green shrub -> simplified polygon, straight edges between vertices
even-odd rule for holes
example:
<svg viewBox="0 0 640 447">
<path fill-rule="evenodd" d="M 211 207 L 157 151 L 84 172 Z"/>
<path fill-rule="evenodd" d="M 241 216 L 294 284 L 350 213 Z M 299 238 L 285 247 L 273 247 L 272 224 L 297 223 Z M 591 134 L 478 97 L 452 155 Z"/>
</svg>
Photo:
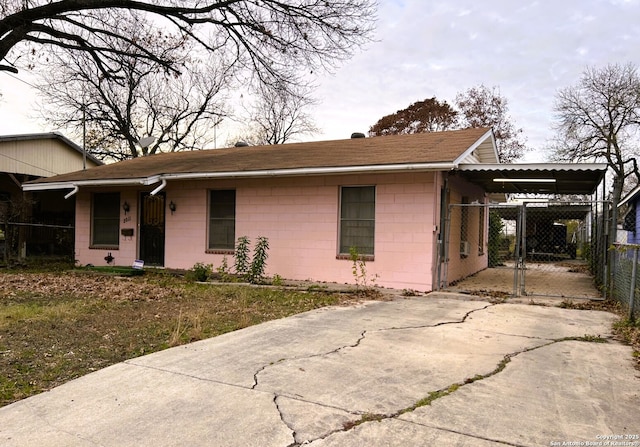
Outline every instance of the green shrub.
<svg viewBox="0 0 640 447">
<path fill-rule="evenodd" d="M 247 236 L 243 236 L 238 238 L 235 250 L 235 262 L 234 266 L 236 274 L 241 275 L 247 275 L 250 266 L 249 261 L 249 240 Z"/>
<path fill-rule="evenodd" d="M 192 268 L 189 273 L 189 278 L 195 281 L 202 282 L 207 281 L 210 277 L 212 273 L 212 268 L 213 268 L 211 264 L 204 264 L 199 262 L 195 264 Z"/>
<path fill-rule="evenodd" d="M 266 261 L 268 257 L 268 253 L 269 246 L 267 237 L 259 237 L 256 243 L 253 256 L 247 278 L 250 283 L 259 283 L 263 281 L 266 267 Z"/>
</svg>

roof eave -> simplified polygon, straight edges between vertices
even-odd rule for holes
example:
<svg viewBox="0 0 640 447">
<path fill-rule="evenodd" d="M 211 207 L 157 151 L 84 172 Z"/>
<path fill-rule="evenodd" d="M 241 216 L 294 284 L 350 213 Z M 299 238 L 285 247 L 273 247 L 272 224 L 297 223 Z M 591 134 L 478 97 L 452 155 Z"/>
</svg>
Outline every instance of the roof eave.
<svg viewBox="0 0 640 447">
<path fill-rule="evenodd" d="M 513 163 L 509 164 L 495 163 L 481 163 L 479 164 L 459 164 L 458 169 L 469 171 L 497 170 L 495 169 L 516 171 L 529 170 L 546 170 L 550 169 L 571 170 L 593 170 L 604 171 L 608 167 L 607 163 Z"/>
<path fill-rule="evenodd" d="M 377 165 L 332 167 L 296 168 L 249 171 L 223 172 L 184 173 L 164 174 L 161 177 L 168 180 L 181 180 L 215 178 L 249 178 L 282 177 L 317 175 L 331 175 L 350 174 L 373 173 L 385 173 L 415 171 L 436 171 L 453 169 L 456 166 L 451 162 L 440 162 L 438 163 L 420 163 Z"/>
<path fill-rule="evenodd" d="M 118 186 L 141 185 L 151 185 L 160 181 L 160 176 L 150 176 L 152 177 L 127 179 L 107 179 L 85 180 L 68 181 L 64 182 L 30 183 L 26 183 L 22 185 L 23 191 L 42 191 L 49 190 L 72 189 L 77 187 L 96 186 Z"/>
<path fill-rule="evenodd" d="M 631 191 L 618 203 L 618 207 L 620 207 L 633 200 L 640 192 L 640 185 L 638 185 Z"/>
<path fill-rule="evenodd" d="M 62 182 L 51 182 L 27 183 L 23 185 L 23 191 L 34 191 L 72 189 L 79 187 L 150 185 L 166 180 L 186 180 L 209 179 L 282 177 L 318 175 L 362 174 L 369 173 L 388 173 L 414 171 L 442 171 L 454 169 L 456 164 L 449 162 L 437 162 L 435 163 L 418 163 L 358 166 L 330 167 L 300 168 L 245 171 L 205 172 L 158 174 L 147 177 L 141 177 L 129 179 L 113 179 L 73 180 Z"/>
<path fill-rule="evenodd" d="M 493 150 L 492 152 L 497 163 L 499 159 L 494 133 L 492 129 L 489 129 L 486 133 L 481 136 L 478 140 L 461 154 L 454 160 L 454 164 L 456 168 L 471 154 L 478 148 L 488 140 L 490 141 Z"/>
</svg>

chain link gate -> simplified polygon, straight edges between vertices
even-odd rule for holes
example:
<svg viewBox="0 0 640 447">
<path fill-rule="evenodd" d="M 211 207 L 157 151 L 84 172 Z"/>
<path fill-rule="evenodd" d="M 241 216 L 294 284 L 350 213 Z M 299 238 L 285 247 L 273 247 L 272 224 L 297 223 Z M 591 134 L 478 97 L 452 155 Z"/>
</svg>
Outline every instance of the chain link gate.
<svg viewBox="0 0 640 447">
<path fill-rule="evenodd" d="M 596 287 L 606 283 L 607 248 L 607 218 L 608 204 L 604 202 L 545 202 L 526 202 L 520 205 L 453 204 L 449 206 L 444 246 L 442 251 L 439 284 L 444 288 L 452 288 L 469 292 L 486 292 L 509 296 L 522 296 L 529 295 L 572 298 L 601 298 Z M 486 241 L 482 240 L 483 218 L 486 229 Z M 456 248 L 459 243 L 459 256 Z"/>
<path fill-rule="evenodd" d="M 593 248 L 593 245 L 602 240 L 605 234 L 599 235 L 594 223 L 597 213 L 597 202 L 568 202 L 531 202 L 523 204 L 520 240 L 521 271 L 518 295 L 522 296 L 529 295 L 571 298 L 600 298 L 600 294 L 595 286 L 592 274 L 592 266 L 606 264 L 606 253 Z"/>
</svg>

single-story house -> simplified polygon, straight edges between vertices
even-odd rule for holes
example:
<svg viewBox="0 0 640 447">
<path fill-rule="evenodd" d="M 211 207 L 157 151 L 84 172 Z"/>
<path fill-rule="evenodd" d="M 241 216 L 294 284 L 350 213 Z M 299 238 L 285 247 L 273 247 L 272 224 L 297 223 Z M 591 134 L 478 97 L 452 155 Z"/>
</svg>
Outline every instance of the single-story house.
<svg viewBox="0 0 640 447">
<path fill-rule="evenodd" d="M 105 265 L 105 257 L 117 265 L 129 265 L 140 259 L 147 265 L 188 270 L 198 263 L 220 266 L 225 258 L 233 266 L 234 245 L 239 237 L 246 236 L 254 243 L 258 237 L 267 237 L 269 246 L 266 274 L 291 279 L 354 283 L 350 250 L 353 246 L 365 261 L 368 278 L 385 287 L 433 290 L 437 285 L 440 263 L 447 262 L 448 282 L 463 278 L 487 267 L 487 214 L 482 206 L 467 209 L 464 222 L 448 215 L 449 204 L 487 204 L 487 188 L 472 181 L 474 171 L 465 172 L 458 168 L 484 164 L 499 166 L 493 130 L 484 128 L 442 132 L 327 141 L 157 154 L 39 180 L 23 185 L 26 191 L 61 189 L 76 197 L 75 248 L 79 264 Z M 443 250 L 447 224 L 446 242 L 456 250 Z M 461 240 L 475 234 L 475 243 Z"/>
<path fill-rule="evenodd" d="M 0 223 L 5 225 L 9 223 L 71 226 L 74 222 L 75 200 L 64 200 L 64 192 L 57 190 L 44 190 L 23 194 L 22 185 L 26 182 L 37 179 L 99 166 L 102 162 L 85 153 L 81 147 L 58 132 L 0 136 Z M 32 231 L 32 227 L 24 227 L 20 233 L 21 253 L 49 251 L 55 245 L 52 231 Z"/>
</svg>

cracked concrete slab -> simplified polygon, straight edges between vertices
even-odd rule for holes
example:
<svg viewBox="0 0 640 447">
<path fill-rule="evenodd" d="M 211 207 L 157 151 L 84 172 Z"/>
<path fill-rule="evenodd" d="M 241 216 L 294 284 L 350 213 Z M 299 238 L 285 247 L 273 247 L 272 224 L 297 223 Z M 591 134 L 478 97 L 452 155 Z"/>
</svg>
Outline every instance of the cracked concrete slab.
<svg viewBox="0 0 640 447">
<path fill-rule="evenodd" d="M 491 441 L 451 431 L 443 430 L 395 419 L 389 419 L 381 421 L 363 424 L 347 432 L 336 433 L 328 437 L 305 444 L 310 447 L 345 447 L 352 446 L 363 447 L 367 446 L 392 447 L 423 446 L 487 447 L 495 447 L 500 444 Z"/>
<path fill-rule="evenodd" d="M 640 378 L 631 363 L 631 349 L 608 339 L 606 343 L 566 340 L 587 335 L 609 337 L 614 316 L 608 313 L 508 304 L 497 305 L 453 295 L 433 294 L 428 296 L 318 310 L 127 361 L 76 380 L 43 394 L 0 408 L 0 444 L 10 446 L 155 446 L 175 445 L 266 446 L 455 445 L 466 446 L 505 445 L 541 445 L 582 436 L 590 440 L 599 434 L 640 433 L 634 414 L 640 406 Z M 429 405 L 422 399 L 433 398 Z"/>
<path fill-rule="evenodd" d="M 481 312 L 474 313 L 465 320 L 466 329 L 498 333 L 503 333 L 516 336 L 539 338 L 552 340 L 568 337 L 578 337 L 586 335 L 600 336 L 604 337 L 611 333 L 611 327 L 617 317 L 613 314 L 599 311 L 586 311 L 576 312 L 572 309 L 512 303 L 492 306 Z M 554 324 L 557 320 L 560 324 Z"/>
<path fill-rule="evenodd" d="M 391 302 L 367 302 L 356 306 L 319 309 L 287 318 L 269 322 L 217 337 L 131 360 L 127 363 L 159 368 L 169 371 L 249 387 L 254 386 L 254 375 L 263 368 L 278 363 L 285 359 L 306 358 L 325 354 L 356 343 L 363 331 L 392 327 L 409 327 L 453 321 L 461 321 L 468 312 L 484 307 L 488 302 L 433 299 L 397 299 Z"/>
<path fill-rule="evenodd" d="M 513 357 L 502 372 L 486 379 L 463 386 L 455 392 L 404 415 L 400 419 L 444 430 L 455 430 L 472 436 L 525 446 L 548 446 L 555 442 L 578 442 L 574 445 L 584 445 L 588 442 L 597 443 L 602 435 L 638 434 L 640 430 L 638 411 L 640 400 L 640 380 L 631 363 L 631 348 L 617 344 L 576 341 L 561 341 Z"/>
<path fill-rule="evenodd" d="M 466 330 L 465 323 L 451 325 L 429 326 L 421 328 L 380 330 L 367 332 L 356 347 L 347 347 L 339 351 L 320 356 L 282 361 L 263 370 L 258 376 L 258 389 L 282 395 L 290 395 L 310 401 L 363 413 L 388 414 L 410 406 L 430 392 L 481 374 L 491 373 L 506 354 L 541 345 L 547 341 L 514 336 Z"/>
<path fill-rule="evenodd" d="M 332 433 L 343 431 L 352 421 L 359 418 L 358 414 L 348 412 L 338 408 L 325 406 L 286 397 L 278 396 L 276 402 L 282 419 L 293 432 L 295 441 L 300 444 L 325 437 Z"/>
<path fill-rule="evenodd" d="M 293 441 L 292 432 L 283 422 L 273 403 L 273 395 L 169 373 L 155 369 L 143 368 L 121 363 L 81 378 L 45 393 L 0 409 L 0 445 L 5 446 L 183 446 L 187 445 L 264 446 L 263 440 L 268 439 L 275 445 L 290 445 Z M 260 414 L 258 418 L 244 416 Z"/>
</svg>

